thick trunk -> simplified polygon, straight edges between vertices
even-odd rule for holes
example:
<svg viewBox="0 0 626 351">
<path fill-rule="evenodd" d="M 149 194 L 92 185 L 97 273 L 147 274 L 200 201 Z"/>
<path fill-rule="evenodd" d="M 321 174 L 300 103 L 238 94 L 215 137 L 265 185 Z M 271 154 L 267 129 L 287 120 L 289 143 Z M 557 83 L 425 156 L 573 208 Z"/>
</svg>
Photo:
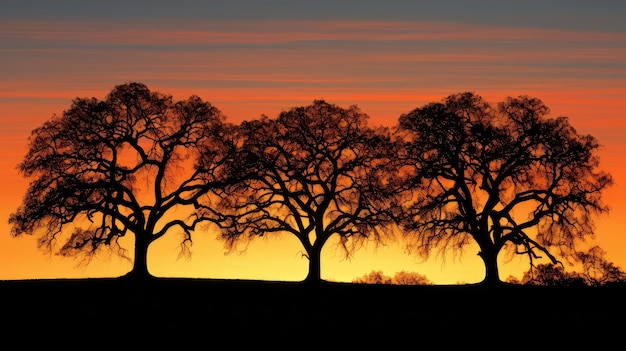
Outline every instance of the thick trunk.
<svg viewBox="0 0 626 351">
<path fill-rule="evenodd" d="M 482 283 L 491 286 L 500 284 L 501 282 L 499 275 L 498 263 L 497 261 L 498 251 L 493 249 L 482 249 L 478 254 L 482 259 L 485 265 L 485 277 Z"/>
<path fill-rule="evenodd" d="M 309 268 L 307 276 L 304 281 L 306 283 L 315 284 L 321 282 L 321 248 L 314 244 L 308 252 L 307 252 L 309 260 Z"/>
<path fill-rule="evenodd" d="M 140 281 L 145 281 L 153 278 L 148 269 L 147 255 L 149 246 L 151 241 L 149 235 L 145 233 L 139 233 L 135 235 L 135 239 L 134 260 L 132 269 L 126 276 L 135 280 Z"/>
</svg>

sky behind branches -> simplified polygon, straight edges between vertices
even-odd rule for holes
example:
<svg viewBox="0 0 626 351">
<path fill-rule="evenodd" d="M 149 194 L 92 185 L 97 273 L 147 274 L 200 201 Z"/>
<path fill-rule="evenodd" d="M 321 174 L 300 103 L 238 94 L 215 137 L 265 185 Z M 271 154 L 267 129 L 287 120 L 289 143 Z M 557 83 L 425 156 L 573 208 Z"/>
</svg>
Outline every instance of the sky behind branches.
<svg viewBox="0 0 626 351">
<path fill-rule="evenodd" d="M 542 99 L 551 109 L 553 117 L 566 114 L 577 131 L 594 135 L 602 145 L 602 168 L 613 174 L 617 183 L 605 196 L 613 211 L 597 221 L 598 242 L 607 250 L 609 259 L 626 268 L 626 240 L 624 227 L 626 187 L 626 67 L 626 3 L 618 1 L 527 1 L 523 3 L 500 1 L 386 1 L 329 1 L 305 2 L 283 1 L 112 1 L 93 3 L 82 1 L 3 1 L 0 5 L 0 159 L 0 179 L 4 200 L 0 206 L 0 218 L 7 218 L 17 207 L 28 184 L 14 170 L 26 151 L 29 132 L 68 107 L 74 97 L 103 97 L 117 84 L 139 80 L 151 88 L 183 100 L 194 93 L 219 108 L 233 122 L 258 118 L 262 113 L 274 118 L 279 112 L 320 99 L 346 107 L 355 104 L 370 116 L 372 125 L 394 125 L 401 114 L 456 92 L 473 91 L 494 104 L 508 96 L 529 95 Z M 299 279 L 306 273 L 306 262 L 297 255 L 299 248 L 291 240 L 253 244 L 246 256 L 224 257 L 221 248 L 209 238 L 197 238 L 192 261 L 176 261 L 177 238 L 176 234 L 155 246 L 155 270 L 164 275 L 192 273 L 198 275 Z M 401 270 L 421 272 L 435 282 L 479 281 L 483 275 L 481 263 L 470 248 L 460 261 L 434 259 L 422 264 L 398 247 L 366 248 L 346 262 L 330 247 L 322 275 L 329 279 L 348 280 L 379 268 L 389 275 Z M 74 269 L 75 262 L 40 254 L 32 238 L 10 239 L 8 225 L 4 219 L 0 224 L 0 279 L 115 274 L 128 267 L 122 262 L 103 260 L 87 268 Z M 502 275 L 517 274 L 525 262 L 516 259 L 502 268 Z"/>
</svg>

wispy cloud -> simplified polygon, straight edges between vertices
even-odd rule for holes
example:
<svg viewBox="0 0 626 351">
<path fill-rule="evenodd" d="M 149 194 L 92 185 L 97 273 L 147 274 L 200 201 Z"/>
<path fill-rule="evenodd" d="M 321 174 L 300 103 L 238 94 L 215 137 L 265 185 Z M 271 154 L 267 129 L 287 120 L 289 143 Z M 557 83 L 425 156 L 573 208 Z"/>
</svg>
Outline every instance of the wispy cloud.
<svg viewBox="0 0 626 351">
<path fill-rule="evenodd" d="M 208 44 L 249 44 L 256 45 L 316 41 L 419 41 L 528 40 L 572 42 L 586 41 L 621 42 L 626 41 L 626 33 L 576 30 L 527 28 L 438 22 L 330 21 L 248 20 L 250 21 L 148 20 L 64 22 L 60 21 L 15 21 L 7 20 L 0 25 L 2 39 L 28 40 L 43 42 L 47 41 L 66 44 L 87 45 L 181 45 Z"/>
<path fill-rule="evenodd" d="M 69 99 L 79 96 L 101 96 L 114 84 L 135 79 L 156 84 L 166 91 L 205 92 L 236 105 L 281 103 L 289 98 L 331 96 L 345 101 L 354 97 L 354 103 L 380 101 L 381 105 L 371 107 L 382 112 L 382 102 L 394 101 L 404 107 L 417 102 L 416 94 L 444 94 L 462 90 L 481 92 L 560 92 L 570 96 L 590 91 L 600 99 L 609 96 L 619 96 L 626 80 L 626 33 L 579 30 L 547 29 L 437 22 L 333 21 L 232 21 L 162 20 L 93 21 L 3 21 L 0 25 L 0 100 L 13 102 L 29 99 Z M 619 104 L 619 99 L 607 98 L 613 104 Z M 232 100 L 243 96 L 247 102 Z"/>
</svg>

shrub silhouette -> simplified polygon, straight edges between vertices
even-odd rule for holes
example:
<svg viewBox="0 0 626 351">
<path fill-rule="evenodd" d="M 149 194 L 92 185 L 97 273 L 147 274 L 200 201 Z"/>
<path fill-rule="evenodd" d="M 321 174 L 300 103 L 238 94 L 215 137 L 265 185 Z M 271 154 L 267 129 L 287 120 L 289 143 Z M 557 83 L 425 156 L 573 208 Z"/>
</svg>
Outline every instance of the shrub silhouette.
<svg viewBox="0 0 626 351">
<path fill-rule="evenodd" d="M 381 270 L 373 270 L 371 272 L 353 280 L 353 283 L 372 284 L 384 284 L 407 285 L 432 285 L 432 282 L 425 276 L 415 272 L 411 272 L 401 271 L 396 273 L 393 277 L 385 275 Z"/>
</svg>

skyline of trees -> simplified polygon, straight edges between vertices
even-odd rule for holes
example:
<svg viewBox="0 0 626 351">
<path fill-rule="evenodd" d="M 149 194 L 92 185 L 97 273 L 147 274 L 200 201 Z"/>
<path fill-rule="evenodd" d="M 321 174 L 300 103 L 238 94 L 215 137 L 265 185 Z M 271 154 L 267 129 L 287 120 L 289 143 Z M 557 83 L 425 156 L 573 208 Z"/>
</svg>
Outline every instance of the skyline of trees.
<svg viewBox="0 0 626 351">
<path fill-rule="evenodd" d="M 583 266 L 580 270 L 566 270 L 563 264 L 543 263 L 532 267 L 524 273 L 521 279 L 513 277 L 509 277 L 505 280 L 510 283 L 518 284 L 548 286 L 583 286 L 600 287 L 626 283 L 626 272 L 609 261 L 605 257 L 606 252 L 598 246 L 593 246 L 587 250 L 576 253 Z"/>
<path fill-rule="evenodd" d="M 402 285 L 433 285 L 433 283 L 425 276 L 419 273 L 415 272 L 400 271 L 391 276 L 385 274 L 380 270 L 374 270 L 351 281 L 354 283 L 367 284 L 379 284 Z"/>
<path fill-rule="evenodd" d="M 356 106 L 345 108 L 321 100 L 280 113 L 276 118 L 262 117 L 235 125 L 228 122 L 217 108 L 195 96 L 183 101 L 173 101 L 171 96 L 151 91 L 140 82 L 115 86 L 102 102 L 95 98 L 76 98 L 70 108 L 31 132 L 29 151 L 17 168 L 31 182 L 20 207 L 9 217 L 13 236 L 36 234 L 43 250 L 57 250 L 60 255 L 89 257 L 106 248 L 134 261 L 130 276 L 148 278 L 147 251 L 150 243 L 175 230 L 183 234 L 180 254 L 189 254 L 193 234 L 202 231 L 201 222 L 215 226 L 227 252 L 237 251 L 259 236 L 288 234 L 297 237 L 310 264 L 306 282 L 321 282 L 321 250 L 330 238 L 339 237 L 339 248 L 347 258 L 366 242 L 384 243 L 399 240 L 423 258 L 438 250 L 460 252 L 473 241 L 478 244 L 485 267 L 485 283 L 500 283 L 497 259 L 502 250 L 527 256 L 531 270 L 544 254 L 553 264 L 581 262 L 589 282 L 624 278 L 620 270 L 604 260 L 601 248 L 581 252 L 577 244 L 593 234 L 593 217 L 609 210 L 601 201 L 601 192 L 612 184 L 610 175 L 598 170 L 597 141 L 590 135 L 579 135 L 565 117 L 548 118 L 549 110 L 539 99 L 526 96 L 505 99 L 495 107 L 471 92 L 452 95 L 399 116 L 395 128 L 369 127 L 367 115 Z M 117 241 L 128 234 L 135 236 L 132 258 Z M 167 217 L 176 211 L 186 216 Z M 528 214 L 522 219 L 513 212 Z"/>
</svg>

